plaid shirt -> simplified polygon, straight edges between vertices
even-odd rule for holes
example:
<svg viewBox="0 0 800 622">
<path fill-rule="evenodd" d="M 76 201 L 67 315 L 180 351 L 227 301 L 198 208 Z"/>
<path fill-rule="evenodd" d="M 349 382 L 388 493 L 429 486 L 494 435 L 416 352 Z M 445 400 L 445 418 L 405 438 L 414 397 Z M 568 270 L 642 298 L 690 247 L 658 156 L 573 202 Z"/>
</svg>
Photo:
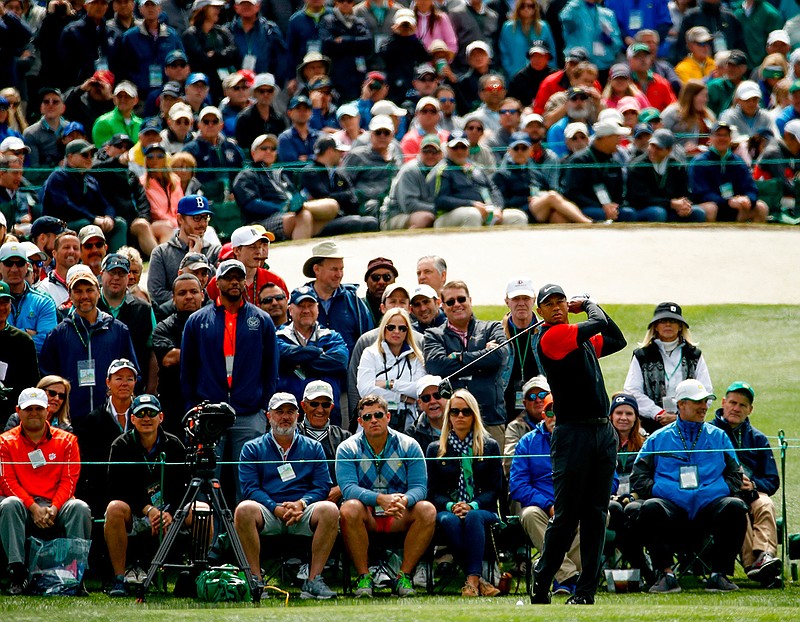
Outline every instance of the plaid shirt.
<svg viewBox="0 0 800 622">
<path fill-rule="evenodd" d="M 358 499 L 367 506 L 373 507 L 377 505 L 378 494 L 401 493 L 407 495 L 409 508 L 419 501 L 424 500 L 427 494 L 427 472 L 422 451 L 418 443 L 412 438 L 389 428 L 386 445 L 380 456 L 376 456 L 361 432 L 343 442 L 337 450 L 336 463 L 336 474 L 344 499 Z"/>
</svg>

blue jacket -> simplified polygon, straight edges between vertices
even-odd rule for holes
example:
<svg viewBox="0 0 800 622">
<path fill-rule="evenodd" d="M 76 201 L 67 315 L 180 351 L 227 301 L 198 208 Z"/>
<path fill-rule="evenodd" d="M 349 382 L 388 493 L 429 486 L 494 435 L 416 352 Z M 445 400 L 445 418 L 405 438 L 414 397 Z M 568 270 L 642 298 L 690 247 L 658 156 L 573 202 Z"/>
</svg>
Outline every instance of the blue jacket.
<svg viewBox="0 0 800 622">
<path fill-rule="evenodd" d="M 372 317 L 366 303 L 357 296 L 358 285 L 342 283 L 327 301 L 320 301 L 318 322 L 320 326 L 329 328 L 338 332 L 344 340 L 348 352 L 352 352 L 356 342 L 361 335 L 374 327 Z M 311 281 L 305 284 L 313 287 L 315 282 Z"/>
<path fill-rule="evenodd" d="M 551 434 L 542 421 L 520 439 L 515 449 L 515 455 L 511 463 L 509 487 L 509 495 L 511 499 L 517 501 L 524 507 L 535 506 L 547 511 L 554 503 L 554 490 L 552 476 L 552 463 L 550 455 Z"/>
<path fill-rule="evenodd" d="M 81 84 L 93 75 L 96 69 L 96 62 L 99 60 L 109 66 L 112 51 L 117 41 L 117 32 L 108 27 L 105 20 L 101 20 L 99 26 L 94 24 L 88 17 L 84 17 L 67 25 L 62 32 L 59 45 L 59 50 L 62 58 L 71 60 L 63 64 L 63 68 L 69 74 L 63 76 L 64 84 L 75 85 Z"/>
<path fill-rule="evenodd" d="M 187 410 L 204 400 L 215 402 L 224 401 L 231 405 L 238 415 L 250 415 L 267 408 L 269 398 L 274 394 L 277 382 L 278 354 L 274 325 L 268 314 L 246 301 L 237 313 L 236 344 L 231 387 L 228 388 L 225 359 L 223 352 L 223 340 L 225 329 L 225 308 L 217 304 L 209 304 L 191 315 L 185 326 L 181 350 L 181 382 L 184 388 Z"/>
<path fill-rule="evenodd" d="M 408 499 L 408 509 L 427 497 L 427 472 L 422 451 L 416 440 L 389 427 L 387 440 L 379 461 L 374 459 L 374 454 L 363 433 L 359 433 L 340 443 L 336 456 L 336 475 L 344 500 L 357 499 L 368 507 L 375 507 L 377 503 L 376 483 L 381 479 L 385 484 L 384 494 L 403 493 Z"/>
<path fill-rule="evenodd" d="M 759 195 L 750 169 L 741 157 L 729 151 L 724 158 L 711 148 L 693 159 L 688 166 L 689 185 L 691 193 L 691 199 L 694 203 L 713 202 L 719 205 L 727 204 L 727 200 L 722 197 L 721 187 L 728 182 L 732 187 L 733 195 L 747 195 L 754 205 Z"/>
<path fill-rule="evenodd" d="M 276 506 L 284 502 L 302 500 L 309 504 L 325 500 L 329 494 L 332 484 L 322 445 L 317 441 L 296 433 L 285 461 L 271 431 L 245 443 L 240 454 L 239 477 L 243 498 L 258 502 L 274 513 Z M 278 472 L 278 466 L 289 463 L 296 477 L 284 482 Z"/>
<path fill-rule="evenodd" d="M 50 296 L 38 290 L 31 288 L 29 284 L 25 282 L 25 290 L 20 299 L 12 299 L 12 308 L 8 320 L 9 324 L 23 331 L 32 330 L 36 333 L 32 337 L 36 348 L 37 354 L 41 352 L 43 344 L 47 336 L 56 326 L 58 322 L 55 303 Z"/>
<path fill-rule="evenodd" d="M 615 14 L 623 40 L 627 37 L 634 37 L 639 30 L 646 29 L 655 30 L 659 35 L 662 42 L 666 39 L 668 33 L 672 26 L 672 21 L 667 2 L 663 0 L 605 0 L 604 6 Z"/>
<path fill-rule="evenodd" d="M 778 132 L 782 137 L 785 126 L 789 121 L 800 118 L 800 113 L 798 113 L 792 105 L 789 105 L 784 108 L 778 116 L 776 120 L 776 124 Z"/>
<path fill-rule="evenodd" d="M 249 55 L 255 56 L 255 65 L 253 69 L 256 74 L 265 73 L 272 73 L 275 77 L 278 84 L 283 84 L 285 80 L 293 76 L 295 67 L 288 68 L 287 48 L 281 32 L 277 24 L 260 16 L 255 27 L 246 33 L 242 27 L 241 18 L 237 17 L 227 25 L 240 55 L 244 59 Z"/>
<path fill-rule="evenodd" d="M 302 165 L 312 159 L 314 151 L 314 146 L 321 133 L 309 125 L 307 138 L 303 140 L 295 127 L 289 127 L 280 134 L 278 138 L 278 159 L 281 163 Z M 300 160 L 300 156 L 306 156 L 305 162 Z"/>
<path fill-rule="evenodd" d="M 563 30 L 565 50 L 579 45 L 588 51 L 590 59 L 601 70 L 609 69 L 614 62 L 617 56 L 623 49 L 623 44 L 616 16 L 610 9 L 602 7 L 597 4 L 589 4 L 582 0 L 572 0 L 560 11 L 560 18 Z M 595 48 L 595 44 L 602 47 Z"/>
<path fill-rule="evenodd" d="M 163 69 L 167 55 L 174 50 L 185 50 L 181 38 L 175 30 L 165 24 L 160 24 L 158 37 L 154 39 L 146 30 L 143 23 L 133 27 L 123 34 L 117 45 L 112 61 L 111 68 L 117 81 L 124 80 L 129 80 L 137 86 L 140 101 L 145 101 L 149 92 L 153 89 L 160 89 L 163 78 Z M 150 66 L 161 68 L 161 82 L 156 86 L 151 85 L 150 76 Z"/>
<path fill-rule="evenodd" d="M 313 380 L 324 380 L 333 386 L 333 398 L 334 408 L 331 414 L 331 421 L 338 426 L 341 422 L 341 413 L 339 405 L 342 384 L 346 376 L 349 356 L 349 351 L 341 335 L 336 331 L 321 327 L 317 324 L 310 338 L 305 345 L 300 344 L 291 324 L 286 324 L 278 330 L 277 336 L 280 355 L 279 368 L 278 391 L 293 393 L 298 402 L 302 399 L 305 386 Z"/>
<path fill-rule="evenodd" d="M 736 449 L 736 454 L 746 475 L 755 485 L 757 490 L 771 496 L 777 492 L 780 485 L 780 478 L 775 459 L 766 435 L 752 426 L 749 418 L 733 430 L 722 417 L 722 409 L 719 409 L 711 423 L 725 432 Z"/>
<path fill-rule="evenodd" d="M 518 22 L 509 19 L 502 26 L 499 37 L 499 45 L 502 67 L 509 81 L 518 72 L 529 64 L 528 57 L 528 52 L 534 40 L 543 40 L 550 52 L 549 66 L 555 69 L 556 65 L 555 59 L 557 54 L 555 44 L 550 26 L 546 21 L 541 20 L 541 32 L 537 35 L 532 28 L 525 34 Z"/>
<path fill-rule="evenodd" d="M 307 53 L 310 41 L 314 41 L 318 52 L 320 50 L 321 45 L 320 41 L 319 28 L 323 17 L 332 11 L 326 7 L 320 15 L 319 21 L 316 21 L 306 13 L 305 9 L 302 6 L 298 11 L 293 14 L 289 21 L 286 38 L 288 50 L 288 59 L 292 70 L 302 63 L 303 57 Z"/>
<path fill-rule="evenodd" d="M 217 146 L 213 145 L 199 136 L 184 146 L 184 151 L 194 156 L 198 165 L 197 179 L 203 184 L 210 182 L 223 180 L 227 174 L 229 186 L 233 184 L 234 179 L 243 166 L 244 161 L 242 153 L 236 142 L 220 134 Z M 219 171 L 200 169 L 224 169 Z"/>
<path fill-rule="evenodd" d="M 72 387 L 69 397 L 70 416 L 74 421 L 86 416 L 105 402 L 107 390 L 105 381 L 108 368 L 113 359 L 126 358 L 135 363 L 138 369 L 142 369 L 138 364 L 128 328 L 122 323 L 103 311 L 98 311 L 98 317 L 93 325 L 89 326 L 74 312 L 66 318 L 48 334 L 42 347 L 39 362 L 42 375 L 56 374 L 70 380 Z M 90 386 L 80 386 L 78 370 L 79 361 L 94 361 L 94 383 Z"/>
<path fill-rule="evenodd" d="M 111 205 L 102 194 L 99 184 L 95 177 L 89 173 L 75 171 L 62 168 L 58 168 L 52 172 L 43 185 L 40 194 L 43 210 L 43 215 L 55 216 L 68 222 L 86 220 L 93 222 L 96 217 L 101 216 L 115 217 L 116 213 Z"/>
<path fill-rule="evenodd" d="M 711 503 L 723 497 L 737 495 L 742 485 L 742 472 L 731 441 L 722 430 L 708 423 L 692 423 L 678 418 L 675 422 L 653 433 L 645 442 L 634 463 L 631 479 L 632 488 L 642 498 L 661 498 L 671 501 L 686 511 L 690 519 L 694 519 L 699 511 Z M 698 484 L 697 488 L 680 488 L 680 469 L 685 466 L 696 466 Z"/>
</svg>

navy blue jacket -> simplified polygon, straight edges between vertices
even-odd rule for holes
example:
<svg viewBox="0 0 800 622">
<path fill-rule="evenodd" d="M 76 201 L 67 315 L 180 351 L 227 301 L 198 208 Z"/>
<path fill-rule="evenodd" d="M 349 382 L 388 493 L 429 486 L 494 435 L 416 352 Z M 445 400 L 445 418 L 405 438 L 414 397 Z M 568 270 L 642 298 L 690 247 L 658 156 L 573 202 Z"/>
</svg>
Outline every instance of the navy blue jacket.
<svg viewBox="0 0 800 622">
<path fill-rule="evenodd" d="M 17 56 L 21 53 L 32 37 L 31 31 L 27 24 L 10 11 L 6 11 L 0 20 L 0 84 L 8 86 L 17 86 L 15 64 Z"/>
<path fill-rule="evenodd" d="M 358 285 L 342 283 L 337 289 L 329 300 L 328 309 L 320 300 L 318 321 L 320 326 L 329 328 L 338 332 L 344 340 L 347 347 L 348 352 L 352 352 L 356 342 L 361 335 L 374 327 L 371 314 L 366 304 L 357 295 Z M 314 281 L 309 281 L 306 285 L 314 287 Z"/>
<path fill-rule="evenodd" d="M 95 63 L 101 56 L 108 66 L 118 36 L 115 31 L 107 27 L 105 20 L 101 20 L 99 25 L 94 24 L 88 17 L 84 17 L 67 25 L 62 32 L 59 45 L 60 55 L 65 59 L 70 59 L 63 66 L 66 75 L 63 76 L 64 83 L 70 85 L 79 85 L 92 76 L 96 69 Z"/>
<path fill-rule="evenodd" d="M 718 409 L 715 417 L 710 423 L 724 431 L 728 436 L 736 450 L 736 454 L 745 473 L 755 485 L 757 490 L 771 496 L 776 493 L 780 485 L 780 478 L 775 459 L 768 440 L 764 434 L 752 426 L 749 418 L 733 430 L 722 417 L 722 409 Z"/>
<path fill-rule="evenodd" d="M 129 80 L 137 86 L 140 101 L 145 101 L 151 89 L 149 71 L 151 66 L 157 66 L 162 68 L 162 82 L 163 80 L 163 69 L 166 57 L 171 51 L 184 48 L 180 37 L 174 29 L 164 24 L 160 25 L 158 37 L 154 39 L 142 24 L 130 29 L 120 38 L 113 56 L 111 67 L 117 81 L 124 80 Z M 201 71 L 193 67 L 193 71 Z"/>
<path fill-rule="evenodd" d="M 293 14 L 289 21 L 286 38 L 289 56 L 290 67 L 295 68 L 302 63 L 303 57 L 307 53 L 309 41 L 319 41 L 319 27 L 321 22 L 325 15 L 332 11 L 325 7 L 321 18 L 318 23 L 312 18 L 306 14 L 304 7 L 301 7 L 298 11 Z"/>
<path fill-rule="evenodd" d="M 428 498 L 434 505 L 438 511 L 446 511 L 448 503 L 456 501 L 453 496 L 457 491 L 461 468 L 461 460 L 455 459 L 457 455 L 449 443 L 444 457 L 438 457 L 440 439 L 430 443 L 426 450 L 426 462 L 428 473 Z M 487 434 L 484 438 L 484 455 L 480 457 L 472 457 L 474 487 L 474 501 L 478 509 L 495 512 L 503 478 L 499 444 Z"/>
<path fill-rule="evenodd" d="M 204 400 L 215 402 L 224 401 L 231 405 L 238 415 L 250 415 L 267 408 L 269 399 L 276 390 L 278 365 L 278 350 L 274 324 L 267 314 L 251 303 L 245 302 L 238 312 L 236 330 L 236 346 L 231 387 L 228 387 L 223 346 L 225 327 L 225 310 L 220 304 L 214 304 L 205 306 L 191 315 L 185 326 L 181 350 L 181 380 L 188 410 Z"/>
<path fill-rule="evenodd" d="M 366 59 L 373 54 L 373 37 L 365 20 L 359 17 L 355 17 L 354 22 L 349 29 L 335 14 L 331 13 L 326 15 L 320 20 L 319 35 L 321 42 L 321 52 L 332 60 L 332 68 L 330 77 L 334 87 L 340 95 L 342 101 L 350 101 L 356 99 L 360 96 L 361 86 L 366 76 Z M 358 56 L 362 59 L 361 72 L 359 69 Z"/>
<path fill-rule="evenodd" d="M 198 166 L 197 179 L 204 185 L 214 181 L 223 181 L 226 175 L 231 186 L 244 161 L 242 152 L 234 141 L 220 134 L 219 141 L 215 146 L 198 136 L 196 139 L 186 144 L 183 150 L 194 156 Z M 202 169 L 230 169 L 226 171 L 200 170 Z"/>
<path fill-rule="evenodd" d="M 246 33 L 242 27 L 241 18 L 237 17 L 227 26 L 242 59 L 251 54 L 255 57 L 255 65 L 254 70 L 256 74 L 265 73 L 272 73 L 275 77 L 278 84 L 283 84 L 290 74 L 294 74 L 294 67 L 288 68 L 287 48 L 281 32 L 277 24 L 262 17 L 258 19 L 254 28 Z"/>
<path fill-rule="evenodd" d="M 81 172 L 58 168 L 46 180 L 41 191 L 41 200 L 43 208 L 43 215 L 55 216 L 68 222 L 86 220 L 93 222 L 96 217 L 101 216 L 115 217 L 116 213 L 101 192 L 98 181 L 90 174 Z"/>
<path fill-rule="evenodd" d="M 692 201 L 696 203 L 709 202 L 727 206 L 727 200 L 722 197 L 721 186 L 727 183 L 731 184 L 733 195 L 747 195 L 754 205 L 758 194 L 751 170 L 741 157 L 729 151 L 724 158 L 714 150 L 710 149 L 693 159 L 688 168 L 689 184 Z"/>
<path fill-rule="evenodd" d="M 238 173 L 233 183 L 233 193 L 237 203 L 241 209 L 245 222 L 252 222 L 262 220 L 275 213 L 284 210 L 291 198 L 297 191 L 288 176 L 282 168 L 273 168 L 256 163 L 253 168 L 245 169 Z"/>
</svg>

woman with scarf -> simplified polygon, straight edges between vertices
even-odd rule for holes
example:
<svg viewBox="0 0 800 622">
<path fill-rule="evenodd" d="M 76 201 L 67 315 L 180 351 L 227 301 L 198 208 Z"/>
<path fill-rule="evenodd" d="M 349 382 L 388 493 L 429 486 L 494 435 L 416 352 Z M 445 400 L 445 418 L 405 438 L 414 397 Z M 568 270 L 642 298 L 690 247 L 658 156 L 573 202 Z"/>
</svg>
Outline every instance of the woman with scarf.
<svg viewBox="0 0 800 622">
<path fill-rule="evenodd" d="M 503 479 L 499 445 L 486 433 L 476 398 L 466 388 L 455 391 L 447 404 L 440 440 L 429 444 L 426 453 L 429 487 L 427 496 L 437 509 L 437 522 L 447 541 L 450 548 L 466 575 L 466 581 L 461 593 L 463 597 L 496 596 L 501 592 L 481 577 L 487 526 L 498 521 L 497 502 Z"/>
<path fill-rule="evenodd" d="M 688 324 L 682 315 L 681 306 L 672 302 L 661 302 L 656 308 L 641 346 L 634 351 L 629 370 L 624 385 L 625 392 L 631 394 L 637 403 L 642 427 L 649 433 L 675 421 L 677 414 L 677 405 L 674 398 L 676 388 L 681 381 L 691 378 L 699 380 L 711 392 L 712 386 L 710 375 L 701 351 L 693 343 Z"/>
</svg>

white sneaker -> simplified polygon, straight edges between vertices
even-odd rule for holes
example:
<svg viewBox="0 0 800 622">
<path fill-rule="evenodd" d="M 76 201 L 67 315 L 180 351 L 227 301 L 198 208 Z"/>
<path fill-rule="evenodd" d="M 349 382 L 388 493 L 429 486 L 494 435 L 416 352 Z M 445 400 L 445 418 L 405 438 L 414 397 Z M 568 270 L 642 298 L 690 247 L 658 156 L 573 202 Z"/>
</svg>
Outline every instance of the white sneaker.
<svg viewBox="0 0 800 622">
<path fill-rule="evenodd" d="M 309 564 L 306 563 L 301 565 L 296 576 L 298 580 L 304 581 L 308 580 L 309 574 Z"/>
<path fill-rule="evenodd" d="M 417 567 L 412 580 L 413 585 L 418 588 L 423 589 L 427 589 L 428 583 L 428 570 L 427 565 L 423 564 L 419 564 Z"/>
<path fill-rule="evenodd" d="M 370 573 L 373 577 L 374 586 L 378 588 L 384 588 L 392 586 L 392 578 L 384 571 L 378 567 L 375 566 L 370 568 Z"/>
</svg>

